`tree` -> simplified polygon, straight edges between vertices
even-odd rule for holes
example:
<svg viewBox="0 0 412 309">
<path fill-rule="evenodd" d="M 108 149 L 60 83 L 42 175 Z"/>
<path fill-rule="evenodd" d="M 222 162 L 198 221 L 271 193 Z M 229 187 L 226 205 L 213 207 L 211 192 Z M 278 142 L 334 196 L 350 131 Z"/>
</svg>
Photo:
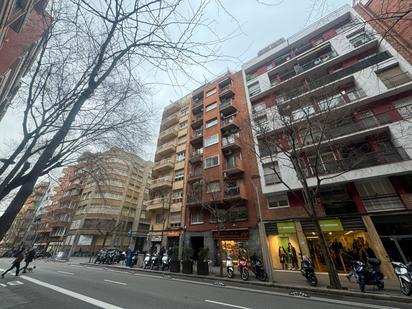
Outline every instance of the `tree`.
<svg viewBox="0 0 412 309">
<path fill-rule="evenodd" d="M 91 2 L 84 0 L 71 0 L 66 2 L 52 1 L 50 7 L 49 29 L 40 46 L 38 59 L 31 72 L 22 92 L 25 104 L 22 126 L 23 136 L 0 167 L 0 201 L 13 192 L 17 192 L 0 220 L 0 240 L 4 236 L 26 199 L 30 194 L 37 179 L 51 171 L 68 163 L 87 147 L 99 148 L 114 144 L 131 151 L 141 150 L 141 144 L 150 137 L 148 123 L 151 113 L 144 98 L 148 91 L 135 68 L 142 70 L 153 68 L 171 73 L 194 64 L 201 65 L 206 61 L 214 59 L 215 51 L 208 42 L 197 42 L 193 32 L 200 27 L 209 29 L 202 15 L 209 1 L 201 1 L 198 5 L 187 10 L 181 0 L 163 1 L 159 0 L 133 1 L 120 0 Z M 220 41 L 216 38 L 213 43 Z"/>
</svg>

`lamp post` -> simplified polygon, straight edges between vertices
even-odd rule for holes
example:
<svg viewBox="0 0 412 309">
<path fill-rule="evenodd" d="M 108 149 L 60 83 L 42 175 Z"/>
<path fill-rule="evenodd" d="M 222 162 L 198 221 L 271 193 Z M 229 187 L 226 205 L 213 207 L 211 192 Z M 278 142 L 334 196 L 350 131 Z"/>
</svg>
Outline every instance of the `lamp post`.
<svg viewBox="0 0 412 309">
<path fill-rule="evenodd" d="M 272 270 L 270 257 L 266 239 L 265 240 L 266 236 L 264 225 L 262 218 L 262 214 L 259 195 L 258 186 L 253 180 L 252 182 L 255 190 L 256 198 L 256 203 L 258 219 L 258 227 L 260 246 L 261 244 L 262 257 L 264 261 L 265 270 L 268 275 L 268 278 L 271 283 L 273 280 Z M 252 180 L 258 179 L 259 181 L 260 177 L 261 176 L 257 175 L 252 175 Z"/>
</svg>

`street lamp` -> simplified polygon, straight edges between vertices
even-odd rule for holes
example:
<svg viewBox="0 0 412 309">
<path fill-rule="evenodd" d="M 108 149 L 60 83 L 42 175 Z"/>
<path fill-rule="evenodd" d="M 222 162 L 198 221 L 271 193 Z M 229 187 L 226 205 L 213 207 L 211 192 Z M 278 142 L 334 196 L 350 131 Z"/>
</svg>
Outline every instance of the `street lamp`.
<svg viewBox="0 0 412 309">
<path fill-rule="evenodd" d="M 261 179 L 259 175 L 252 175 L 252 183 L 255 190 L 256 198 L 256 203 L 258 219 L 258 226 L 259 238 L 261 246 L 262 254 L 264 261 L 265 269 L 268 275 L 268 278 L 271 283 L 273 280 L 272 270 L 267 243 L 265 238 L 266 236 L 264 225 L 262 217 L 262 212 L 260 202 L 258 187 L 260 184 L 256 184 L 253 180 L 257 179 L 257 180 Z"/>
</svg>

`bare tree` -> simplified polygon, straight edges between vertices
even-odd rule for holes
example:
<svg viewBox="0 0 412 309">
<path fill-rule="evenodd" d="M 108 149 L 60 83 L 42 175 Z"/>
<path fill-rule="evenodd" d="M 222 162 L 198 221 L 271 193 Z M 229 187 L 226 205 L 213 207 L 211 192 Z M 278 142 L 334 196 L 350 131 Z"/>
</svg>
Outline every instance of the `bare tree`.
<svg viewBox="0 0 412 309">
<path fill-rule="evenodd" d="M 215 52 L 210 43 L 218 43 L 218 38 L 208 42 L 197 42 L 193 32 L 200 27 L 211 30 L 204 21 L 203 13 L 209 1 L 201 1 L 197 7 L 183 5 L 183 0 L 111 1 L 99 1 L 71 0 L 66 2 L 54 1 L 50 4 L 49 30 L 40 46 L 38 61 L 33 67 L 24 91 L 25 110 L 22 126 L 23 137 L 11 152 L 0 168 L 0 201 L 16 189 L 17 193 L 0 219 L 0 240 L 2 238 L 33 188 L 38 178 L 52 170 L 70 162 L 74 156 L 91 146 L 96 148 L 110 144 L 119 145 L 128 150 L 140 151 L 142 143 L 148 138 L 148 123 L 150 111 L 144 98 L 147 91 L 142 80 L 137 73 L 154 67 L 172 74 L 177 69 L 182 70 L 192 64 L 200 65 L 214 58 Z"/>
</svg>

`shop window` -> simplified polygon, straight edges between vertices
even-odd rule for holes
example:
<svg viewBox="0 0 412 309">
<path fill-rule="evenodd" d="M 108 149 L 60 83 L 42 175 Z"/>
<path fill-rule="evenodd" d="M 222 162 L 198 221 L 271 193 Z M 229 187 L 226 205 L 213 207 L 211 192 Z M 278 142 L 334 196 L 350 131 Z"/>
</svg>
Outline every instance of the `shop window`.
<svg viewBox="0 0 412 309">
<path fill-rule="evenodd" d="M 337 215 L 351 213 L 357 213 L 357 208 L 355 203 L 352 199 L 347 190 L 343 185 L 342 187 L 332 187 L 322 188 L 320 192 L 320 199 L 323 206 L 327 215 Z"/>
<path fill-rule="evenodd" d="M 279 166 L 277 162 L 273 162 L 271 163 L 263 164 L 263 168 L 265 185 L 271 185 L 282 182 L 281 181 L 280 178 L 280 171 Z"/>
<path fill-rule="evenodd" d="M 191 224 L 200 224 L 204 223 L 203 212 L 201 209 L 195 210 L 194 208 L 192 211 L 191 209 L 190 216 L 191 220 Z"/>
<path fill-rule="evenodd" d="M 284 207 L 288 207 L 289 205 L 288 201 L 288 197 L 286 193 L 282 194 L 280 194 L 272 195 L 268 196 L 267 200 L 268 202 L 268 208 L 270 209 Z"/>
<path fill-rule="evenodd" d="M 399 65 L 395 65 L 388 68 L 383 69 L 376 72 L 377 75 L 385 85 L 388 89 L 396 87 L 412 81 L 412 79 L 409 73 L 407 72 L 402 71 Z"/>
</svg>

